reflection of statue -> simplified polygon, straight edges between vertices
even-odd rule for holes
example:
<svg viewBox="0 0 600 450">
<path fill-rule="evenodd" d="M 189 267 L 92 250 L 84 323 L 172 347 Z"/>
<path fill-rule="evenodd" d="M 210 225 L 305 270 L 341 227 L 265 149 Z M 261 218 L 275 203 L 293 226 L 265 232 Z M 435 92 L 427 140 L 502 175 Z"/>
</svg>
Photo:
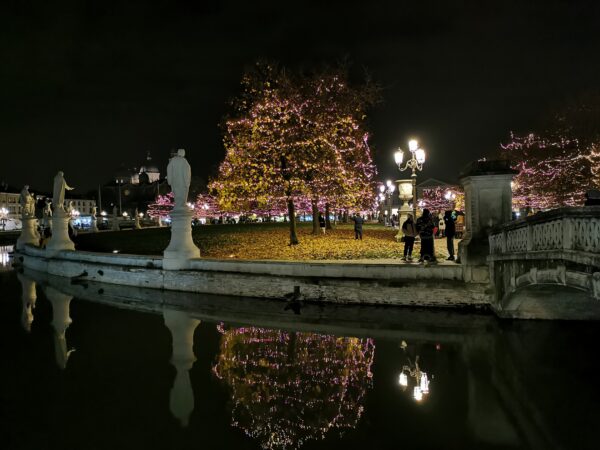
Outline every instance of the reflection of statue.
<svg viewBox="0 0 600 450">
<path fill-rule="evenodd" d="M 170 161 L 167 167 L 167 180 L 174 194 L 176 209 L 184 208 L 187 201 L 189 188 L 191 180 L 191 168 L 185 157 L 185 150 L 179 149 L 176 155 L 170 159 Z"/>
<path fill-rule="evenodd" d="M 232 423 L 257 440 L 264 449 L 296 449 L 308 440 L 325 438 L 328 431 L 354 428 L 361 417 L 366 390 L 371 386 L 374 345 L 371 339 L 346 338 L 310 333 L 294 333 L 249 327 L 225 331 L 220 346 L 221 352 L 213 372 L 230 386 L 233 403 Z"/>
<path fill-rule="evenodd" d="M 71 190 L 75 188 L 68 186 L 64 178 L 64 173 L 60 170 L 54 178 L 53 189 L 53 197 L 52 202 L 54 211 L 64 211 L 65 190 Z"/>
</svg>

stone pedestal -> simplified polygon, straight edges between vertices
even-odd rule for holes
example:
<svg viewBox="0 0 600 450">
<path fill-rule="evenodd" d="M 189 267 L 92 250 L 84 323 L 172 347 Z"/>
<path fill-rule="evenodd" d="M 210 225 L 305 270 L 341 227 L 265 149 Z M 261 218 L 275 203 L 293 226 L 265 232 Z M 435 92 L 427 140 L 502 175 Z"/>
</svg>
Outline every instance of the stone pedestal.
<svg viewBox="0 0 600 450">
<path fill-rule="evenodd" d="M 73 241 L 69 238 L 68 231 L 68 224 L 71 217 L 62 210 L 58 209 L 55 212 L 52 218 L 52 235 L 46 246 L 46 250 L 50 252 L 54 252 L 62 250 L 76 250 Z"/>
<path fill-rule="evenodd" d="M 31 332 L 31 325 L 34 319 L 33 312 L 37 298 L 36 291 L 36 282 L 20 273 L 16 274 L 22 286 L 22 311 L 21 322 L 23 329 L 27 332 Z"/>
<path fill-rule="evenodd" d="M 51 287 L 47 287 L 45 291 L 46 296 L 52 305 L 53 317 L 51 324 L 54 331 L 54 341 L 56 362 L 59 368 L 64 370 L 66 368 L 69 356 L 72 350 L 67 350 L 66 331 L 72 321 L 69 314 L 70 306 L 70 302 L 73 296 L 62 293 Z"/>
<path fill-rule="evenodd" d="M 173 310 L 164 310 L 163 315 L 165 324 L 170 331 L 172 336 L 172 352 L 171 363 L 175 368 L 177 373 L 170 394 L 170 410 L 173 416 L 178 419 L 182 426 L 188 426 L 189 418 L 194 409 L 194 396 L 189 373 L 196 359 L 193 349 L 193 342 L 194 332 L 200 321 L 192 318 L 185 312 Z"/>
<path fill-rule="evenodd" d="M 511 220 L 512 210 L 512 197 L 511 182 L 514 175 L 518 172 L 510 168 L 509 161 L 477 161 L 469 166 L 461 175 L 460 180 L 465 192 L 465 235 L 459 244 L 458 255 L 463 266 L 465 282 L 480 282 L 484 283 L 489 281 L 489 272 L 487 262 L 487 257 L 490 253 L 488 234 L 495 227 Z"/>
<path fill-rule="evenodd" d="M 21 219 L 22 223 L 22 228 L 21 233 L 16 243 L 16 249 L 19 250 L 23 249 L 25 245 L 31 244 L 37 246 L 39 246 L 40 236 L 37 230 L 38 220 L 34 217 L 24 217 Z"/>
<path fill-rule="evenodd" d="M 200 257 L 200 251 L 193 242 L 192 237 L 192 228 L 191 221 L 194 213 L 185 207 L 178 209 L 174 209 L 171 214 L 171 239 L 167 248 L 164 252 L 163 261 L 163 269 L 168 270 L 177 270 L 189 268 L 190 259 Z"/>
</svg>

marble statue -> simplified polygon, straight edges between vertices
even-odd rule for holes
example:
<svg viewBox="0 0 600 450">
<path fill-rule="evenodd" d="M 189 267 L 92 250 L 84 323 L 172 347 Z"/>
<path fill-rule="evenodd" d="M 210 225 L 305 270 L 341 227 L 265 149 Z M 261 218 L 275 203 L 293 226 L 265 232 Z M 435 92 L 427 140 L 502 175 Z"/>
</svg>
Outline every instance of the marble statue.
<svg viewBox="0 0 600 450">
<path fill-rule="evenodd" d="M 73 201 L 68 201 L 66 210 L 69 215 L 73 213 L 74 208 Z"/>
<path fill-rule="evenodd" d="M 68 186 L 64 178 L 64 173 L 60 170 L 54 178 L 53 189 L 53 194 L 52 203 L 54 211 L 64 211 L 65 190 L 71 190 L 75 189 L 69 186 Z"/>
<path fill-rule="evenodd" d="M 20 194 L 19 201 L 21 208 L 22 217 L 33 217 L 35 214 L 35 197 L 29 191 L 29 185 L 25 185 L 22 190 Z"/>
<path fill-rule="evenodd" d="M 91 212 L 91 216 L 93 217 L 97 216 L 97 207 L 95 206 L 93 206 Z"/>
<path fill-rule="evenodd" d="M 52 213 L 51 204 L 52 202 L 48 199 L 46 199 L 45 204 L 43 211 L 43 214 L 45 218 L 49 218 L 52 217 Z"/>
<path fill-rule="evenodd" d="M 175 208 L 180 209 L 185 207 L 187 201 L 189 188 L 191 179 L 191 168 L 185 157 L 185 149 L 179 149 L 176 155 L 170 159 L 167 169 L 167 180 L 173 192 L 175 201 Z"/>
</svg>

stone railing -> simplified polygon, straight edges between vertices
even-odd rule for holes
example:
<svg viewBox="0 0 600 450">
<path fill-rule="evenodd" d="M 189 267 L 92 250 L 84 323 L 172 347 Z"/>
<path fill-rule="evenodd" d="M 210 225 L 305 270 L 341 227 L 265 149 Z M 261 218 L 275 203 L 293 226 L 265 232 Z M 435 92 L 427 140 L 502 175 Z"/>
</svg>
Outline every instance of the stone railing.
<svg viewBox="0 0 600 450">
<path fill-rule="evenodd" d="M 600 206 L 588 207 L 563 208 L 541 213 L 508 223 L 494 230 L 489 236 L 490 250 L 491 255 L 553 251 L 571 251 L 600 254 Z"/>
</svg>

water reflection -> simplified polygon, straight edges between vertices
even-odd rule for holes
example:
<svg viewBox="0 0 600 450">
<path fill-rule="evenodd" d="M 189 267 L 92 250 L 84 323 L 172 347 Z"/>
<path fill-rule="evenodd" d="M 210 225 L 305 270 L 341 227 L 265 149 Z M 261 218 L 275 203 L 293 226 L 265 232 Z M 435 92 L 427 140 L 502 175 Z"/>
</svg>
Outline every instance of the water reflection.
<svg viewBox="0 0 600 450">
<path fill-rule="evenodd" d="M 17 275 L 22 287 L 22 306 L 21 323 L 23 328 L 26 332 L 30 332 L 32 323 L 34 319 L 33 311 L 35 307 L 37 297 L 36 290 L 36 284 L 34 280 L 21 274 Z"/>
<path fill-rule="evenodd" d="M 173 416 L 178 419 L 179 423 L 185 428 L 188 424 L 190 415 L 194 409 L 194 397 L 189 372 L 196 359 L 193 349 L 193 338 L 196 327 L 200 324 L 200 320 L 191 318 L 189 314 L 185 312 L 176 310 L 165 309 L 163 313 L 164 323 L 171 332 L 172 340 L 172 351 L 171 364 L 176 368 L 176 376 L 170 394 L 170 409 Z"/>
<path fill-rule="evenodd" d="M 60 369 L 66 369 L 70 354 L 75 350 L 69 350 L 67 345 L 66 332 L 72 321 L 69 314 L 70 303 L 73 298 L 72 295 L 65 294 L 50 286 L 46 286 L 44 290 L 46 296 L 52 305 L 52 323 L 56 363 Z"/>
<path fill-rule="evenodd" d="M 372 366 L 375 346 L 372 340 L 299 332 L 289 332 L 251 327 L 226 330 L 221 327 L 222 336 L 219 356 L 213 372 L 230 386 L 233 405 L 232 424 L 257 440 L 264 449 L 296 449 L 309 440 L 323 439 L 332 428 L 341 431 L 356 427 L 364 408 L 364 398 L 372 383 Z"/>
<path fill-rule="evenodd" d="M 15 246 L 9 245 L 11 246 L 0 246 L 0 272 L 12 270 L 12 260 L 11 256 Z"/>
<path fill-rule="evenodd" d="M 420 355 L 418 354 L 412 358 L 407 351 L 408 345 L 403 339 L 401 346 L 406 355 L 407 364 L 403 366 L 399 378 L 399 383 L 403 390 L 406 390 L 409 386 L 409 384 L 414 384 L 412 390 L 413 398 L 418 402 L 422 401 L 424 397 L 429 394 L 429 389 L 430 379 L 428 374 L 422 370 L 419 361 Z M 410 379 L 412 383 L 408 383 Z"/>
</svg>

